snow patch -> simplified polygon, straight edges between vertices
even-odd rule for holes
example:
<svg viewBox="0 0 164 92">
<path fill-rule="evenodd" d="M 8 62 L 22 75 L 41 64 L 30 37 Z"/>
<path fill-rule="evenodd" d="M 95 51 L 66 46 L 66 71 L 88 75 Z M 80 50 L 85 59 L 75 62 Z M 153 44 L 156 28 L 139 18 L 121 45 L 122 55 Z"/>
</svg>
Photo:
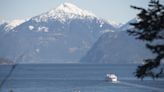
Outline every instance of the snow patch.
<svg viewBox="0 0 164 92">
<path fill-rule="evenodd" d="M 48 28 L 46 27 L 38 27 L 38 32 L 48 32 Z"/>
<path fill-rule="evenodd" d="M 4 21 L 3 25 L 4 24 L 6 25 L 4 27 L 5 31 L 9 32 L 7 31 L 15 31 L 16 33 L 16 30 L 13 30 L 14 28 L 27 21 L 29 19 L 14 19 L 16 20 L 8 21 Z"/>
<path fill-rule="evenodd" d="M 112 20 L 108 20 L 108 24 L 109 23 L 115 27 L 118 28 L 122 26 L 123 24 L 122 23 L 118 23 L 118 22 Z"/>
<path fill-rule="evenodd" d="M 11 21 L 10 21 L 8 25 L 12 27 L 15 27 L 23 23 L 24 22 L 26 21 L 23 19 L 16 19 Z"/>
<path fill-rule="evenodd" d="M 103 24 L 100 24 L 100 28 L 102 28 Z"/>
<path fill-rule="evenodd" d="M 34 28 L 35 27 L 31 25 L 27 28 L 29 28 L 29 30 L 33 30 Z"/>
</svg>

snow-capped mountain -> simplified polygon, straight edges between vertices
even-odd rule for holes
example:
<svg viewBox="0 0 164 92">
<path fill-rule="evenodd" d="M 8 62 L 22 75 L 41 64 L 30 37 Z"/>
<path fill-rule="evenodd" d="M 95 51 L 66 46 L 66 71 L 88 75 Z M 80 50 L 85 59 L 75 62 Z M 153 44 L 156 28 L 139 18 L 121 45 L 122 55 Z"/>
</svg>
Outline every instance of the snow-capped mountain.
<svg viewBox="0 0 164 92">
<path fill-rule="evenodd" d="M 10 30 L 14 28 L 28 20 L 29 19 L 14 19 L 16 20 L 9 21 L 7 27 L 10 27 Z"/>
<path fill-rule="evenodd" d="M 7 22 L 5 22 L 1 24 L 0 25 L 0 31 L 10 31 L 14 28 L 26 21 L 29 19 L 17 19 Z"/>
<path fill-rule="evenodd" d="M 99 39 L 88 52 L 80 61 L 82 63 L 86 63 L 101 64 L 105 63 L 120 64 L 125 64 L 130 63 L 128 64 L 140 63 L 146 58 L 152 57 L 152 55 L 150 51 L 146 48 L 145 49 L 145 44 L 141 41 L 137 40 L 130 36 L 128 34 L 126 31 L 117 31 L 119 32 L 114 32 L 106 33 L 102 36 Z"/>
<path fill-rule="evenodd" d="M 33 17 L 27 21 L 17 26 L 1 37 L 0 42 L 0 57 L 16 60 L 19 58 L 21 62 L 26 63 L 46 63 L 50 62 L 57 63 L 65 63 L 78 62 L 79 59 L 86 54 L 86 53 L 97 39 L 104 33 L 108 30 L 112 31 L 117 29 L 111 24 L 103 19 L 96 17 L 94 14 L 82 9 L 81 9 L 74 5 L 70 3 L 63 3 L 58 7 L 47 12 L 41 14 L 37 16 Z"/>
<path fill-rule="evenodd" d="M 108 22 L 116 28 L 121 28 L 124 24 L 116 22 L 113 20 L 108 20 Z"/>
<path fill-rule="evenodd" d="M 74 5 L 70 3 L 64 3 L 58 6 L 58 7 L 47 12 L 33 18 L 31 18 L 37 22 L 41 22 L 51 20 L 57 20 L 62 22 L 66 22 L 68 20 L 73 19 L 77 19 L 92 18 L 96 18 L 96 16 L 92 13 L 89 12 L 85 10 L 83 10 Z"/>
<path fill-rule="evenodd" d="M 5 22 L 5 23 L 0 24 L 0 32 L 7 32 L 8 31 L 12 29 L 13 27 L 10 26 L 9 23 Z M 3 33 L 1 33 L 1 34 L 2 34 Z"/>
</svg>

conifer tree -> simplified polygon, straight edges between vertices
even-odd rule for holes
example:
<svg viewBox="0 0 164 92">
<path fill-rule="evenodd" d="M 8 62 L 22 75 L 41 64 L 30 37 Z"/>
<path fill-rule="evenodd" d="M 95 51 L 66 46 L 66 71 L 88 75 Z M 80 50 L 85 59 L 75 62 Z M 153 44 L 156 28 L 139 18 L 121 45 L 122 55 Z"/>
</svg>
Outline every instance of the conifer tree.
<svg viewBox="0 0 164 92">
<path fill-rule="evenodd" d="M 146 47 L 154 54 L 154 57 L 149 57 L 151 58 L 143 60 L 144 62 L 141 66 L 140 64 L 136 70 L 135 75 L 138 78 L 143 79 L 143 78 L 148 76 L 153 78 L 153 79 L 161 77 L 163 77 L 163 67 L 161 67 L 161 63 L 163 59 L 164 61 L 164 5 L 160 4 L 160 1 L 158 0 L 150 0 L 149 5 L 148 3 L 148 8 L 146 9 L 140 7 L 132 6 L 131 7 L 140 11 L 139 15 L 138 13 L 137 16 L 137 22 L 135 23 L 131 23 L 129 24 L 133 26 L 133 28 L 128 30 L 128 33 L 131 35 L 135 36 L 135 38 L 143 41 L 146 43 Z"/>
</svg>

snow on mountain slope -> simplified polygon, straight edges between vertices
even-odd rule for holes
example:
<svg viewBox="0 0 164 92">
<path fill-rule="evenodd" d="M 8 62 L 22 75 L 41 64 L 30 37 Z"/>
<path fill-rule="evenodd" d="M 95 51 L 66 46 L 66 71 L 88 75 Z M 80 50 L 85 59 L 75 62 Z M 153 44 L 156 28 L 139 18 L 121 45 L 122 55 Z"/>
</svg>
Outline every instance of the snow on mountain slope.
<svg viewBox="0 0 164 92">
<path fill-rule="evenodd" d="M 7 24 L 8 23 L 3 23 L 1 24 L 0 25 L 0 31 L 5 31 L 5 27 Z"/>
<path fill-rule="evenodd" d="M 123 24 L 121 23 L 116 22 L 113 20 L 108 20 L 108 22 L 116 28 L 119 28 L 123 26 Z"/>
<path fill-rule="evenodd" d="M 22 59 L 18 60 L 24 63 L 73 63 L 71 62 L 77 63 L 81 57 L 85 55 L 86 53 L 97 39 L 104 33 L 108 30 L 116 30 L 116 28 L 108 22 L 103 19 L 97 17 L 93 14 L 85 10 L 83 10 L 72 4 L 68 3 L 63 3 L 65 4 L 62 4 L 58 7 L 47 12 L 41 14 L 32 18 L 11 30 L 0 39 L 0 57 L 8 58 L 14 60 L 16 60 L 20 55 Z"/>
<path fill-rule="evenodd" d="M 51 15 L 55 14 L 54 13 L 54 12 L 63 13 L 67 13 L 74 14 L 85 17 L 87 16 L 91 16 L 95 17 L 97 16 L 92 13 L 85 10 L 83 10 L 74 5 L 70 3 L 64 3 L 62 4 L 58 7 L 54 10 L 56 11 L 53 11 L 53 10 L 48 13 Z"/>
<path fill-rule="evenodd" d="M 94 63 L 92 64 L 98 63 L 102 64 L 105 63 L 120 64 L 124 64 L 131 63 L 129 64 L 136 63 L 141 63 L 143 59 L 148 58 L 152 56 L 150 51 L 149 50 L 145 48 L 145 44 L 141 41 L 139 41 L 128 35 L 129 34 L 125 31 L 117 31 L 119 32 L 114 32 L 106 33 L 102 36 L 99 39 L 93 46 L 89 51 L 80 61 L 82 63 Z"/>
<path fill-rule="evenodd" d="M 92 18 L 96 18 L 96 16 L 92 13 L 89 12 L 85 10 L 83 10 L 74 5 L 70 3 L 64 3 L 58 6 L 58 7 L 47 12 L 33 18 L 32 19 L 38 22 L 52 20 L 57 20 L 63 22 L 65 22 L 70 19 L 79 19 L 83 18 L 82 19 L 86 17 L 87 19 L 87 17 Z"/>
<path fill-rule="evenodd" d="M 23 19 L 16 19 L 14 20 L 13 20 L 9 22 L 8 23 L 8 28 L 9 26 L 11 30 L 12 29 L 26 21 L 28 20 L 26 19 L 27 20 Z"/>
<path fill-rule="evenodd" d="M 1 24 L 0 25 L 0 31 L 9 31 L 16 27 L 17 26 L 28 20 L 29 19 L 17 19 L 7 22 L 5 22 Z"/>
</svg>

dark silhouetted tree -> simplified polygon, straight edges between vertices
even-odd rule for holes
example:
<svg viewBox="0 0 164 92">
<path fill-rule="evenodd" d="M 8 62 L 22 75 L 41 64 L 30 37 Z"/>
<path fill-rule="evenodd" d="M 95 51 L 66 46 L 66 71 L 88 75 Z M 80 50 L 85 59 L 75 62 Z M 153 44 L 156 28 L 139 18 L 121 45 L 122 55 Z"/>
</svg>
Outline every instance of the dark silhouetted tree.
<svg viewBox="0 0 164 92">
<path fill-rule="evenodd" d="M 142 79 L 147 76 L 154 78 L 152 79 L 156 78 L 163 77 L 163 69 L 161 66 L 161 62 L 164 58 L 164 5 L 161 4 L 159 0 L 150 0 L 149 4 L 148 5 L 148 9 L 140 8 L 141 7 L 131 6 L 131 7 L 135 9 L 140 10 L 140 12 L 141 13 L 137 14 L 137 22 L 135 23 L 131 23 L 129 24 L 133 26 L 133 28 L 128 30 L 128 32 L 129 34 L 135 36 L 137 40 L 138 39 L 146 42 L 146 46 L 154 55 L 155 53 L 154 58 L 146 59 L 145 59 L 143 64 L 138 66 L 137 70 L 136 68 L 135 76 Z"/>
</svg>

